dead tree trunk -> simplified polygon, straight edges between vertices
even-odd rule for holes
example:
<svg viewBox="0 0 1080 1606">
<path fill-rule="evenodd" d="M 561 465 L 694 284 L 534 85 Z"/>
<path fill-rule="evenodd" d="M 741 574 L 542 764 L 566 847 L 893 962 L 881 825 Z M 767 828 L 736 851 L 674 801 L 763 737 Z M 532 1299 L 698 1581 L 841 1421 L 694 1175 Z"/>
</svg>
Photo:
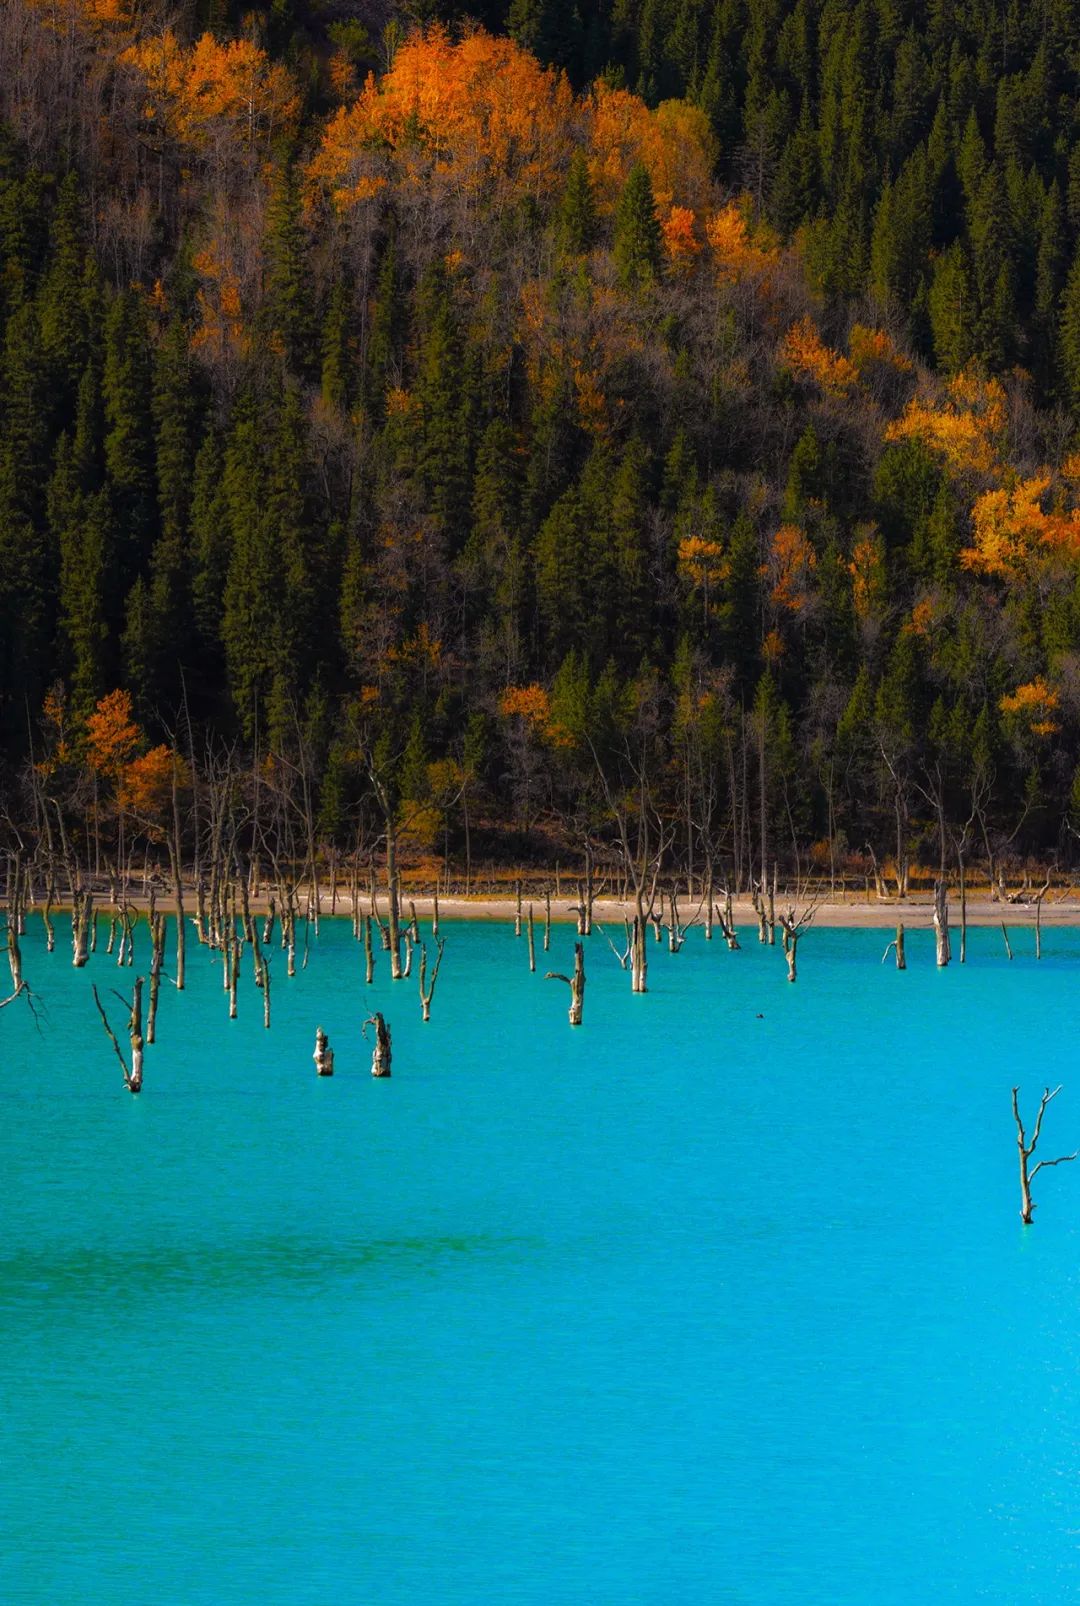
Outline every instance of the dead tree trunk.
<svg viewBox="0 0 1080 1606">
<path fill-rule="evenodd" d="M 47 953 L 52 953 L 55 949 L 55 932 L 51 916 L 52 907 L 55 897 L 55 886 L 50 869 L 42 912 L 42 917 L 46 938 Z"/>
<path fill-rule="evenodd" d="M 571 999 L 568 1015 L 570 1026 L 579 1026 L 582 1022 L 583 1003 L 585 988 L 584 947 L 582 942 L 578 940 L 575 944 L 575 958 L 574 971 L 571 977 L 558 973 L 546 973 L 545 979 L 558 979 L 570 987 Z"/>
<path fill-rule="evenodd" d="M 387 935 L 387 944 L 390 956 L 391 980 L 403 979 L 401 952 L 400 912 L 398 878 L 396 859 L 396 842 L 391 838 L 387 850 L 388 906 Z"/>
<path fill-rule="evenodd" d="M 74 896 L 73 917 L 73 967 L 83 968 L 88 962 L 89 946 L 93 907 L 93 898 L 92 891 L 88 889 L 84 893 L 77 891 Z"/>
<path fill-rule="evenodd" d="M 793 984 L 797 979 L 797 946 L 800 933 L 795 918 L 795 911 L 791 910 L 787 915 L 781 914 L 780 921 L 783 932 L 782 946 L 787 962 L 787 980 Z"/>
<path fill-rule="evenodd" d="M 391 1074 L 392 1047 L 390 1030 L 381 1012 L 376 1012 L 365 1021 L 362 1029 L 365 1038 L 367 1025 L 372 1025 L 376 1031 L 371 1070 L 372 1076 L 378 1078 L 389 1078 Z"/>
<path fill-rule="evenodd" d="M 778 881 L 778 867 L 775 859 L 772 868 L 772 878 L 768 890 L 768 945 L 775 945 L 776 914 L 775 909 Z"/>
<path fill-rule="evenodd" d="M 1018 1105 L 1018 1087 L 1012 1088 L 1012 1107 L 1017 1129 L 1021 1194 L 1021 1219 L 1025 1225 L 1031 1224 L 1035 1207 L 1031 1195 L 1031 1183 L 1040 1169 L 1051 1167 L 1077 1159 L 1079 1151 L 1050 1160 L 1041 1161 L 1029 1169 L 1029 1161 L 1035 1150 L 1040 1137 L 1042 1121 L 1048 1104 L 1061 1090 L 1060 1086 L 1052 1090 L 1045 1088 L 1043 1093 L 1030 1144 L 1026 1143 L 1026 1136 Z"/>
<path fill-rule="evenodd" d="M 522 888 L 520 878 L 515 883 L 515 891 L 516 901 L 514 927 L 514 932 L 515 938 L 520 938 L 522 929 Z"/>
<path fill-rule="evenodd" d="M 551 918 L 551 892 L 549 888 L 545 890 L 545 917 L 543 941 L 543 948 L 546 953 L 550 948 Z"/>
<path fill-rule="evenodd" d="M 149 975 L 150 980 L 146 1030 L 146 1043 L 153 1044 L 156 1039 L 156 1022 L 166 931 L 166 921 L 164 916 L 156 913 L 151 916 L 151 942 L 152 948 Z"/>
<path fill-rule="evenodd" d="M 366 982 L 369 986 L 373 982 L 374 970 L 374 954 L 372 936 L 372 920 L 370 914 L 363 916 L 364 943 L 366 972 Z"/>
<path fill-rule="evenodd" d="M 527 917 L 527 931 L 529 966 L 530 972 L 534 973 L 536 969 L 534 910 L 532 902 L 529 903 Z"/>
<path fill-rule="evenodd" d="M 633 919 L 631 937 L 631 964 L 632 992 L 643 994 L 647 991 L 647 970 L 648 966 L 646 936 L 646 922 L 643 914 L 637 913 Z"/>
<path fill-rule="evenodd" d="M 732 893 L 729 885 L 725 884 L 725 895 L 723 911 L 718 910 L 717 914 L 720 927 L 729 951 L 736 951 L 740 948 L 734 918 Z"/>
<path fill-rule="evenodd" d="M 1013 953 L 1005 921 L 1000 923 L 1008 959 L 1012 961 L 1013 957 Z"/>
<path fill-rule="evenodd" d="M 130 1050 L 130 1066 L 124 1057 L 101 1002 L 96 985 L 91 986 L 98 1012 L 123 1070 L 125 1085 L 132 1094 L 138 1094 L 142 1087 L 144 1042 L 142 1031 L 142 997 L 143 977 L 135 977 L 129 1009 L 128 1029 Z"/>
<path fill-rule="evenodd" d="M 383 951 L 389 951 L 390 945 L 389 929 L 379 914 L 378 909 L 376 876 L 374 862 L 372 862 L 370 872 L 370 886 L 369 897 L 370 915 L 379 930 L 380 944 Z"/>
<path fill-rule="evenodd" d="M 763 883 L 755 883 L 752 894 L 752 901 L 758 920 L 758 937 L 759 943 L 764 945 L 768 943 L 768 916 L 763 893 Z"/>
<path fill-rule="evenodd" d="M 257 925 L 252 925 L 252 943 L 255 971 L 255 984 L 263 991 L 263 1006 L 264 1028 L 269 1030 L 271 1009 L 270 1000 L 270 978 L 269 963 L 259 940 Z"/>
<path fill-rule="evenodd" d="M 437 885 L 433 895 L 432 936 L 436 940 L 439 935 L 439 895 Z"/>
<path fill-rule="evenodd" d="M 427 985 L 427 957 L 426 944 L 421 943 L 421 955 L 419 973 L 419 992 L 422 1009 L 422 1020 L 427 1023 L 430 1019 L 430 1009 L 445 945 L 445 939 L 437 939 L 437 957 L 430 976 L 430 983 Z"/>
<path fill-rule="evenodd" d="M 313 1057 L 317 1075 L 321 1077 L 334 1076 L 334 1052 L 330 1046 L 327 1035 L 320 1025 L 316 1032 L 315 1046 Z"/>
<path fill-rule="evenodd" d="M 933 923 L 936 941 L 936 963 L 939 968 L 944 968 L 950 963 L 951 949 L 949 927 L 947 886 L 943 878 L 935 882 Z"/>
<path fill-rule="evenodd" d="M 1041 939 L 1041 910 L 1042 902 L 1050 886 L 1050 877 L 1048 873 L 1043 885 L 1035 899 L 1036 921 L 1035 927 L 1036 945 L 1036 959 L 1040 961 L 1042 956 Z"/>
</svg>

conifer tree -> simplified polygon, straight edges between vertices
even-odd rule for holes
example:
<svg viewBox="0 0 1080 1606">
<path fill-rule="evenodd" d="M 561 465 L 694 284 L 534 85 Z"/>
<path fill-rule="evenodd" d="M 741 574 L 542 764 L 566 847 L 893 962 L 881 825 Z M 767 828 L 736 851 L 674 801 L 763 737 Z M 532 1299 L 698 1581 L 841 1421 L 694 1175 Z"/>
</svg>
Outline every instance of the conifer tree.
<svg viewBox="0 0 1080 1606">
<path fill-rule="evenodd" d="M 598 218 L 595 197 L 585 152 L 579 149 L 575 151 L 570 163 L 558 215 L 558 237 L 561 248 L 570 255 L 582 255 L 588 253 L 596 242 L 598 227 Z"/>
<path fill-rule="evenodd" d="M 105 463 L 116 521 L 121 569 L 127 571 L 146 559 L 156 520 L 157 489 L 155 473 L 150 352 L 144 307 L 136 290 L 125 290 L 116 295 L 108 311 L 105 327 L 102 389 L 106 430 L 104 444 Z"/>
<path fill-rule="evenodd" d="M 661 244 L 661 234 L 651 180 L 643 162 L 637 161 L 631 169 L 617 206 L 615 220 L 614 255 L 620 282 L 629 290 L 637 290 L 652 284 L 659 271 Z"/>
</svg>

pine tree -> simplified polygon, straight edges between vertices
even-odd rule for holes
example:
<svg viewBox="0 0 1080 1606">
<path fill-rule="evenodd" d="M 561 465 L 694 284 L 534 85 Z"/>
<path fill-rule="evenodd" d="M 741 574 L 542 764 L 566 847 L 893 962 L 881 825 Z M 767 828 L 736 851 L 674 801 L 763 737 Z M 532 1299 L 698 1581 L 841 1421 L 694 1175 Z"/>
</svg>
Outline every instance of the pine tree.
<svg viewBox="0 0 1080 1606">
<path fill-rule="evenodd" d="M 115 297 L 106 316 L 102 389 L 106 431 L 104 445 L 106 469 L 116 518 L 121 568 L 130 572 L 147 559 L 157 519 L 150 352 L 145 310 L 136 291 L 127 289 Z"/>
<path fill-rule="evenodd" d="M 88 257 L 79 194 L 79 180 L 73 171 L 61 181 L 50 233 L 49 263 L 40 294 L 41 345 L 50 372 L 50 404 L 53 417 L 67 423 L 79 382 L 90 355 L 95 333 L 93 322 L 95 278 L 92 260 Z"/>
<path fill-rule="evenodd" d="M 1080 250 L 1078 250 L 1068 277 L 1062 299 L 1059 326 L 1059 357 L 1064 398 L 1076 416 L 1080 418 Z"/>
<path fill-rule="evenodd" d="M 631 169 L 617 206 L 615 220 L 614 257 L 620 281 L 626 289 L 638 290 L 651 284 L 659 272 L 661 245 L 661 235 L 651 180 L 643 162 L 638 161 Z"/>
<path fill-rule="evenodd" d="M 279 166 L 273 175 L 267 212 L 265 243 L 266 267 L 266 315 L 272 347 L 281 353 L 288 371 L 297 375 L 307 375 L 313 370 L 315 358 L 315 322 L 306 236 L 303 228 L 299 175 L 296 166 L 287 162 Z"/>
<path fill-rule="evenodd" d="M 45 426 L 45 368 L 38 315 L 32 302 L 23 301 L 8 318 L 0 379 L 0 394 L 3 398 L 3 432 L 0 438 L 0 719 L 18 724 L 25 719 L 24 698 L 37 707 L 46 660 L 44 651 L 52 635 L 56 576 L 55 554 L 50 549 L 46 533 L 44 476 L 47 454 Z"/>
<path fill-rule="evenodd" d="M 346 411 L 350 405 L 352 385 L 351 314 L 349 289 L 344 278 L 338 278 L 333 286 L 323 326 L 321 347 L 322 361 L 320 390 L 323 402 L 328 408 L 341 412 Z"/>
<path fill-rule="evenodd" d="M 598 227 L 597 208 L 586 155 L 580 148 L 572 157 L 558 213 L 558 238 L 561 249 L 572 255 L 583 255 L 588 253 L 596 242 Z"/>
<path fill-rule="evenodd" d="M 246 737 L 250 740 L 265 723 L 267 702 L 280 664 L 282 594 L 277 555 L 267 520 L 265 474 L 261 450 L 262 428 L 253 403 L 246 397 L 238 408 L 225 452 L 222 484 L 229 535 L 229 559 L 222 601 L 221 634 L 231 700 Z"/>
</svg>

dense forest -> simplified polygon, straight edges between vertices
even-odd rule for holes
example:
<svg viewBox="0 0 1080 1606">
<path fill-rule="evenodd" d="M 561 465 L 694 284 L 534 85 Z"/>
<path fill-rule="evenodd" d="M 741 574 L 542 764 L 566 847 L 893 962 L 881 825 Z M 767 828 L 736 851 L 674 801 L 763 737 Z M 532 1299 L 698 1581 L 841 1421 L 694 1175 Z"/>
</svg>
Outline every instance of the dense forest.
<svg viewBox="0 0 1080 1606">
<path fill-rule="evenodd" d="M 396 819 L 407 851 L 535 861 L 645 825 L 683 863 L 724 862 L 742 885 L 772 857 L 834 875 L 846 865 L 1021 858 L 1072 860 L 1080 805 L 1080 9 L 1070 0 L 1035 5 L 865 0 L 517 0 L 485 9 L 288 0 L 243 10 L 218 0 L 157 11 L 120 0 L 7 0 L 0 13 L 0 794 L 12 838 L 37 817 L 139 831 L 151 837 L 209 774 L 296 807 L 312 850 L 350 849 L 370 823 Z"/>
</svg>

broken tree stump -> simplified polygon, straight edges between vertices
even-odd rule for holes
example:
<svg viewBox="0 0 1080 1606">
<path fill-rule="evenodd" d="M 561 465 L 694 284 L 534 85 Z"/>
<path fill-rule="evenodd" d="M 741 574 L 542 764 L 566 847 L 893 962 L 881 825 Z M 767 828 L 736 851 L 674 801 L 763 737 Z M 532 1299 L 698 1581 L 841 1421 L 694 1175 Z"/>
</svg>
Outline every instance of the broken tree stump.
<svg viewBox="0 0 1080 1606">
<path fill-rule="evenodd" d="M 313 1057 L 317 1075 L 330 1077 L 334 1074 L 334 1052 L 330 1046 L 327 1035 L 321 1026 L 316 1029 L 315 1047 Z"/>
<path fill-rule="evenodd" d="M 573 976 L 569 977 L 560 973 L 547 972 L 544 979 L 558 979 L 570 987 L 571 999 L 568 1014 L 570 1026 L 577 1026 L 582 1023 L 583 1003 L 585 987 L 584 950 L 582 942 L 578 941 L 575 944 L 575 960 Z"/>
<path fill-rule="evenodd" d="M 934 897 L 934 911 L 933 920 L 936 942 L 936 963 L 939 968 L 944 968 L 949 964 L 951 957 L 951 949 L 949 927 L 947 886 L 943 878 L 935 882 Z"/>
<path fill-rule="evenodd" d="M 362 1032 L 366 1039 L 366 1028 L 370 1025 L 374 1027 L 375 1037 L 371 1069 L 372 1076 L 378 1078 L 389 1078 L 391 1074 L 392 1046 L 389 1026 L 380 1012 L 375 1012 L 363 1023 Z"/>
</svg>

